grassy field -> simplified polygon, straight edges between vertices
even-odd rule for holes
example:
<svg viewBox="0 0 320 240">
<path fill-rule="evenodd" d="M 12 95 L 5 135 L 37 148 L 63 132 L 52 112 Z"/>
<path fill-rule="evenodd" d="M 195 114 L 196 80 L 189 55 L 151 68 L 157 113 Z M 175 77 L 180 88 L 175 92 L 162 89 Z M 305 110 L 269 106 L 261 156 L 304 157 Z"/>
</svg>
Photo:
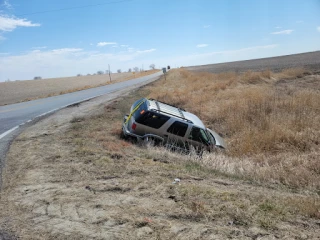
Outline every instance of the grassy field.
<svg viewBox="0 0 320 240">
<path fill-rule="evenodd" d="M 232 174 L 240 175 L 254 180 L 280 183 L 293 187 L 308 189 L 320 189 L 319 141 L 320 137 L 320 91 L 319 76 L 314 76 L 300 67 L 292 69 L 286 69 L 276 74 L 270 71 L 254 72 L 249 71 L 239 75 L 231 72 L 218 74 L 206 73 L 195 73 L 184 70 L 172 71 L 166 81 L 159 82 L 150 88 L 150 97 L 170 103 L 186 109 L 198 115 L 208 127 L 214 129 L 224 137 L 229 146 L 224 157 L 208 156 L 201 160 L 207 166 L 211 165 L 214 169 Z"/>
<path fill-rule="evenodd" d="M 320 193 L 319 148 L 319 76 L 301 69 L 288 69 L 275 74 L 270 71 L 258 72 L 247 72 L 243 74 L 227 73 L 218 74 L 189 72 L 183 69 L 169 71 L 168 77 L 106 104 L 101 104 L 86 110 L 84 106 L 66 109 L 29 128 L 16 139 L 9 152 L 4 177 L 4 184 L 0 202 L 0 228 L 23 239 L 316 239 L 320 236 Z M 196 155 L 183 155 L 158 148 L 135 144 L 119 139 L 123 115 L 128 113 L 131 103 L 146 95 L 184 108 L 199 115 L 206 125 L 216 130 L 223 135 L 228 144 L 226 152 L 206 154 L 201 159 Z M 180 183 L 172 183 L 176 177 L 181 179 Z"/>
<path fill-rule="evenodd" d="M 112 80 L 110 83 L 109 75 L 105 74 L 101 75 L 93 75 L 72 77 L 60 78 L 45 79 L 37 80 L 15 81 L 9 82 L 0 82 L 0 106 L 10 104 L 42 98 L 54 96 L 68 93 L 83 90 L 90 88 L 102 86 L 109 84 L 128 80 L 144 76 L 158 72 L 160 70 L 150 70 L 142 72 L 134 73 L 114 73 L 110 75 Z"/>
</svg>

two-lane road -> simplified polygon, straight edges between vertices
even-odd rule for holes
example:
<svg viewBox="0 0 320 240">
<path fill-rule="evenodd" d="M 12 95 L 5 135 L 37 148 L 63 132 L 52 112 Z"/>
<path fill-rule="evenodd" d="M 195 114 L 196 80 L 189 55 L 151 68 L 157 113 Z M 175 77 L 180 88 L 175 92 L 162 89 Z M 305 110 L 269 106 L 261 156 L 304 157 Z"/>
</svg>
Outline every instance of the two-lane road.
<svg viewBox="0 0 320 240">
<path fill-rule="evenodd" d="M 146 82 L 157 79 L 158 77 L 162 75 L 162 71 L 154 74 L 139 78 L 123 82 L 121 82 L 104 86 L 71 93 L 62 95 L 25 102 L 3 106 L 0 106 L 0 143 L 3 138 L 8 134 L 17 128 L 18 126 L 47 113 L 60 109 L 71 104 L 79 102 L 102 95 L 110 93 L 115 91 L 124 89 L 128 87 Z"/>
</svg>

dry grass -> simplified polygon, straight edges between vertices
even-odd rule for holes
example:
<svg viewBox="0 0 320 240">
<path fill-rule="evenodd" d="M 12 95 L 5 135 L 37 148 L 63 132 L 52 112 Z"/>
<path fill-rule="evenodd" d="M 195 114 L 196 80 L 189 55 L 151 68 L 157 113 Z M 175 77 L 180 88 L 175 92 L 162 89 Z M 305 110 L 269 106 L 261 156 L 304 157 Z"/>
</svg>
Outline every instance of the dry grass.
<svg viewBox="0 0 320 240">
<path fill-rule="evenodd" d="M 200 74 L 201 78 L 193 85 L 194 77 L 192 73 L 186 72 L 170 71 L 167 82 L 163 80 L 115 101 L 108 105 L 104 105 L 91 109 L 89 115 L 82 115 L 84 110 L 81 105 L 75 109 L 69 108 L 29 128 L 14 142 L 8 155 L 4 186 L 0 201 L 0 227 L 23 239 L 252 239 L 267 238 L 290 239 L 316 239 L 319 234 L 320 201 L 317 191 L 319 187 L 318 157 L 316 149 L 303 151 L 299 148 L 289 151 L 284 148 L 270 152 L 264 149 L 243 154 L 235 153 L 230 149 L 227 153 L 205 154 L 201 158 L 195 154 L 185 155 L 159 148 L 136 144 L 120 139 L 120 130 L 123 116 L 128 113 L 131 103 L 138 98 L 155 95 L 155 86 L 160 96 L 163 88 L 167 89 L 166 101 L 197 110 L 190 100 L 198 101 L 203 110 L 198 112 L 207 124 L 225 134 L 229 144 L 229 148 L 233 147 L 232 139 L 238 137 L 237 130 L 231 131 L 225 122 L 228 118 L 227 114 L 220 118 L 212 118 L 204 111 L 210 109 L 217 114 L 223 101 L 234 103 L 233 98 L 237 98 L 240 102 L 238 115 L 248 115 L 243 110 L 239 97 L 246 98 L 253 102 L 258 101 L 262 107 L 265 94 L 260 87 L 271 92 L 273 87 L 278 90 L 274 75 L 258 83 L 249 84 L 240 81 L 240 77 L 233 73 L 219 74 L 219 78 L 208 74 Z M 181 89 L 190 89 L 189 100 L 180 93 Z M 192 91 L 204 95 L 199 100 Z M 182 180 L 174 185 L 173 180 L 178 177 Z M 284 110 L 278 105 L 284 113 L 288 114 L 284 103 Z M 295 187 L 298 193 L 285 186 Z M 211 89 L 210 95 L 202 88 Z M 63 114 L 68 121 L 59 119 Z M 260 91 L 247 91 L 248 87 Z M 214 99 L 216 103 L 211 102 L 207 95 Z M 205 105 L 205 99 L 210 104 L 211 108 Z M 235 94 L 242 91 L 246 94 Z"/>
<path fill-rule="evenodd" d="M 15 81 L 11 82 L 0 82 L 0 106 L 10 104 L 27 101 L 59 95 L 101 86 L 107 85 L 107 84 L 125 81 L 136 78 L 141 77 L 155 73 L 160 70 L 149 70 L 149 71 L 134 73 L 119 73 L 111 74 L 112 82 L 110 82 L 108 74 L 101 75 L 95 75 L 74 77 L 60 78 L 47 79 L 39 80 Z"/>
<path fill-rule="evenodd" d="M 296 86 L 294 81 L 285 83 L 290 86 L 290 92 L 283 88 L 278 87 L 278 81 L 285 79 L 298 79 L 301 85 L 304 80 L 302 76 L 307 73 L 304 69 L 286 69 L 279 73 L 274 73 L 270 71 L 254 72 L 249 71 L 240 75 L 233 73 L 214 74 L 210 73 L 193 73 L 182 69 L 170 72 L 167 81 L 163 80 L 157 83 L 150 90 L 150 97 L 164 101 L 181 107 L 198 115 L 208 127 L 216 130 L 227 140 L 228 148 L 226 152 L 228 157 L 216 161 L 212 155 L 207 162 L 213 162 L 214 168 L 226 172 L 234 174 L 241 170 L 241 176 L 248 176 L 252 179 L 271 182 L 279 182 L 290 186 L 316 189 L 320 190 L 320 167 L 318 163 L 319 155 L 320 123 L 320 93 L 317 89 L 319 84 L 318 78 L 314 76 L 313 85 L 302 88 Z"/>
</svg>

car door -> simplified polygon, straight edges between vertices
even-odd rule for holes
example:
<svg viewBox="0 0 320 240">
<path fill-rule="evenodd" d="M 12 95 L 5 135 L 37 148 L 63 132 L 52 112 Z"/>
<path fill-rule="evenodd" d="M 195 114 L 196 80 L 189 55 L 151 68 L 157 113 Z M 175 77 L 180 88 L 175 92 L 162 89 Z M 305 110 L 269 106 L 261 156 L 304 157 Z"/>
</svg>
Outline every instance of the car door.
<svg viewBox="0 0 320 240">
<path fill-rule="evenodd" d="M 188 141 L 189 145 L 193 146 L 196 150 L 200 150 L 209 146 L 210 142 L 205 130 L 201 128 L 194 126 L 193 126 L 188 137 Z"/>
<path fill-rule="evenodd" d="M 169 147 L 178 148 L 183 150 L 186 148 L 185 137 L 188 128 L 188 124 L 184 122 L 175 120 L 170 126 L 169 126 L 165 135 L 166 139 L 166 143 Z"/>
</svg>

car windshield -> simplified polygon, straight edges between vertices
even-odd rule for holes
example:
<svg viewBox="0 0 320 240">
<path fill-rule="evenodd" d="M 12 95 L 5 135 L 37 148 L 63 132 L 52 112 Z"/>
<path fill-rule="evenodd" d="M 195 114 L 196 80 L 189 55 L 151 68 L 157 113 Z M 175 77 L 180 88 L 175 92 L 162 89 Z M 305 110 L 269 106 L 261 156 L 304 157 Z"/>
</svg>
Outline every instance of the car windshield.
<svg viewBox="0 0 320 240">
<path fill-rule="evenodd" d="M 215 145 L 216 143 L 214 136 L 207 130 L 206 131 L 207 135 L 209 138 L 210 144 Z"/>
</svg>

